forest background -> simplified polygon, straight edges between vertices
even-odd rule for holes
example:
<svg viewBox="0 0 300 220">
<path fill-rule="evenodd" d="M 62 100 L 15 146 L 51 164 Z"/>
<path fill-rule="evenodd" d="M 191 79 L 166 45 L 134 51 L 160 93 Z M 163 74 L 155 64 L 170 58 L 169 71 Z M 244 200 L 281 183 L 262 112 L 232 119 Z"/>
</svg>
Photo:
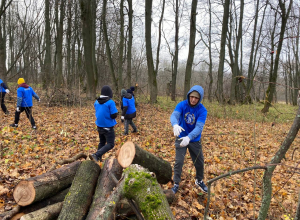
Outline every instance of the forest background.
<svg viewBox="0 0 300 220">
<path fill-rule="evenodd" d="M 91 102 L 97 97 L 102 86 L 108 84 L 113 88 L 117 103 L 121 89 L 136 85 L 139 115 L 137 119 L 141 131 L 139 136 L 132 138 L 148 150 L 160 148 L 159 152 L 172 151 L 173 139 L 170 127 L 162 126 L 159 144 L 154 141 L 154 125 L 146 122 L 150 115 L 165 123 L 176 103 L 184 98 L 186 93 L 192 85 L 199 84 L 205 89 L 205 102 L 210 113 L 206 131 L 208 135 L 204 141 L 212 152 L 206 152 L 206 163 L 211 165 L 215 171 L 206 170 L 207 174 L 213 173 L 208 179 L 227 171 L 251 167 L 260 161 L 266 163 L 271 161 L 274 154 L 284 146 L 283 141 L 295 116 L 300 79 L 299 72 L 299 33 L 300 29 L 299 10 L 299 1 L 247 0 L 234 1 L 230 0 L 154 1 L 116 1 L 98 0 L 62 1 L 58 0 L 32 1 L 24 1 L 2 0 L 0 8 L 0 76 L 8 85 L 12 93 L 5 98 L 10 109 L 14 109 L 16 97 L 17 79 L 21 77 L 41 95 L 42 105 L 36 107 L 37 121 L 43 128 L 33 135 L 28 129 L 11 130 L 7 126 L 13 119 L 13 114 L 7 118 L 1 117 L 1 171 L 3 175 L 3 182 L 13 183 L 26 176 L 23 172 L 28 168 L 31 172 L 46 172 L 47 164 L 41 171 L 33 171 L 34 164 L 27 165 L 20 162 L 20 154 L 27 155 L 32 159 L 39 159 L 39 151 L 47 150 L 41 147 L 49 141 L 49 146 L 55 141 L 57 146 L 50 152 L 57 156 L 71 143 L 82 146 L 69 154 L 95 146 L 97 137 L 95 133 L 91 136 L 83 132 L 94 126 Z M 210 215 L 217 219 L 231 217 L 268 219 L 288 218 L 285 214 L 296 215 L 299 183 L 296 177 L 299 155 L 296 145 L 289 146 L 292 155 L 281 155 L 280 161 L 285 158 L 286 164 L 278 167 L 275 172 L 288 174 L 292 172 L 289 178 L 280 176 L 275 178 L 290 179 L 288 183 L 273 184 L 273 197 L 262 203 L 265 193 L 266 182 L 261 182 L 268 172 L 259 171 L 237 178 L 241 188 L 247 187 L 250 191 L 246 196 L 242 190 L 238 191 L 225 187 L 225 196 L 214 197 L 220 202 L 210 205 Z M 192 199 L 184 200 L 186 194 L 188 198 L 199 198 L 184 191 L 173 208 L 179 216 L 203 216 L 203 208 L 190 201 L 202 202 Z M 78 128 L 90 141 L 70 137 L 75 125 L 67 127 L 74 122 L 83 126 Z M 256 122 L 261 122 L 260 134 L 266 134 L 261 143 L 256 140 Z M 224 193 L 224 185 L 229 186 L 226 179 L 213 194 Z M 55 140 L 37 133 L 53 131 Z M 251 175 L 258 176 L 257 180 L 248 187 L 246 179 L 256 179 Z M 281 207 L 275 211 L 268 211 L 270 202 L 272 206 Z M 2 190 L 10 196 L 12 185 Z M 152 108 L 162 113 L 161 117 L 153 115 Z M 168 160 L 173 161 L 174 152 L 170 152 Z M 44 119 L 50 119 L 51 125 L 45 125 Z M 235 159 L 235 163 L 231 164 L 228 154 Z M 242 143 L 236 140 L 238 135 L 242 135 Z M 196 210 L 189 210 L 190 204 L 194 204 Z M 191 177 L 187 177 L 187 184 L 192 184 Z M 123 143 L 125 137 L 120 137 L 119 144 Z M 179 212 L 178 205 L 187 211 Z M 277 166 L 273 165 L 270 170 L 271 174 Z M 284 103 L 284 107 L 278 107 L 279 102 Z M 241 160 L 247 164 L 236 163 Z M 237 158 L 237 152 L 243 156 Z M 220 143 L 226 141 L 225 147 Z M 87 117 L 75 118 L 79 115 Z M 37 160 L 43 164 L 48 162 Z M 263 156 L 258 156 L 260 151 Z"/>
</svg>

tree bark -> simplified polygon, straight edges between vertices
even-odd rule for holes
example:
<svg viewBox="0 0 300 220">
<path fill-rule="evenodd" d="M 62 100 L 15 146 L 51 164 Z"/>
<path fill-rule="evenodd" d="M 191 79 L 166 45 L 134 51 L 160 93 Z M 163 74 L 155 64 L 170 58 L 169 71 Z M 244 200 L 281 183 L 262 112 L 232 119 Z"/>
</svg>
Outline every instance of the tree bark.
<svg viewBox="0 0 300 220">
<path fill-rule="evenodd" d="M 111 175 L 114 175 L 118 180 L 121 176 L 122 172 L 122 168 L 116 159 L 110 158 L 112 159 L 105 160 L 105 162 L 100 175 L 98 179 L 97 185 L 91 206 L 88 214 L 86 220 L 94 220 L 98 215 L 98 214 L 103 207 L 107 197 L 113 190 L 116 185 L 116 184 L 111 177 Z"/>
<path fill-rule="evenodd" d="M 196 24 L 197 6 L 197 0 L 193 0 L 192 3 L 191 13 L 190 28 L 190 33 L 189 48 L 189 52 L 186 67 L 185 75 L 184 88 L 184 92 L 183 97 L 185 100 L 186 96 L 186 95 L 190 89 L 190 83 L 191 79 L 193 62 L 194 58 L 195 45 L 196 31 Z"/>
<path fill-rule="evenodd" d="M 27 180 L 20 181 L 13 191 L 13 196 L 18 205 L 22 206 L 26 206 L 38 201 L 48 198 L 54 195 L 60 191 L 69 187 L 73 180 L 77 170 L 81 163 L 81 161 L 77 161 L 75 162 L 55 170 L 51 172 L 45 173 L 41 175 L 27 179 Z"/>
<path fill-rule="evenodd" d="M 166 161 L 152 154 L 145 150 L 141 149 L 138 145 L 133 143 L 134 142 L 127 141 L 120 149 L 118 156 L 118 161 L 121 166 L 125 168 L 127 167 L 131 164 L 138 164 L 148 169 L 149 169 L 150 172 L 154 172 L 156 175 L 157 180 L 160 184 L 164 184 L 168 183 L 171 179 L 172 175 L 172 168 L 169 162 Z"/>
<path fill-rule="evenodd" d="M 175 0 L 175 37 L 175 42 L 174 40 L 175 46 L 175 52 L 173 62 L 174 67 L 172 73 L 172 79 L 171 96 L 171 100 L 174 101 L 176 100 L 176 90 L 178 66 L 178 58 L 179 48 L 178 44 L 179 34 L 179 23 L 178 19 L 179 9 L 178 0 Z"/>
<path fill-rule="evenodd" d="M 262 220 L 266 219 L 272 195 L 272 176 L 275 169 L 277 165 L 275 164 L 280 164 L 280 163 L 285 156 L 286 152 L 288 151 L 298 132 L 300 127 L 300 105 L 297 112 L 292 126 L 290 130 L 282 144 L 279 149 L 271 160 L 269 164 L 270 164 L 264 174 L 263 179 L 263 191 L 262 204 L 260 208 L 259 213 L 258 220 Z"/>
<path fill-rule="evenodd" d="M 99 174 L 101 169 L 98 164 L 91 160 L 83 161 L 77 172 L 70 189 L 66 197 L 65 198 L 63 206 L 58 218 L 58 220 L 63 220 L 74 219 L 72 220 L 81 219 L 85 219 L 86 216 L 91 203 L 94 192 Z"/>
<path fill-rule="evenodd" d="M 128 168 L 124 170 L 122 178 L 124 179 L 124 196 L 128 199 L 133 199 L 143 214 L 145 219 L 175 219 L 170 208 L 167 200 L 160 186 L 157 181 L 154 173 L 150 172 L 146 169 L 136 164 L 131 164 Z"/>
<path fill-rule="evenodd" d="M 63 202 L 59 202 L 52 205 L 46 206 L 46 207 L 30 213 L 25 215 L 20 218 L 20 220 L 52 220 L 57 219 L 62 208 Z"/>
<path fill-rule="evenodd" d="M 128 1 L 128 41 L 127 58 L 127 88 L 130 88 L 131 84 L 131 76 L 132 70 L 131 72 L 132 56 L 132 49 L 133 27 L 133 11 L 132 0 L 128 0 L 127 3 Z"/>
</svg>

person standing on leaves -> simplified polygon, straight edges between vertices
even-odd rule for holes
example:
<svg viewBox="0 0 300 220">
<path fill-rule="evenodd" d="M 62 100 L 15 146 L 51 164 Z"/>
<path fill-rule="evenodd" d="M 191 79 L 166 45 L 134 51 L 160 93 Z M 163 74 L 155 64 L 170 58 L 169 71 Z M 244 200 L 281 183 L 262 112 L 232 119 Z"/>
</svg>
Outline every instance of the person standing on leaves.
<svg viewBox="0 0 300 220">
<path fill-rule="evenodd" d="M 100 97 L 96 100 L 94 104 L 96 120 L 95 123 L 96 123 L 100 141 L 98 145 L 98 149 L 96 153 L 88 155 L 90 159 L 96 161 L 94 162 L 102 161 L 102 156 L 107 152 L 113 148 L 115 144 L 115 134 L 114 127 L 117 123 L 115 119 L 117 118 L 118 112 L 115 102 L 112 100 L 113 94 L 112 89 L 106 85 L 102 87 Z"/>
<path fill-rule="evenodd" d="M 0 80 L 0 98 L 1 108 L 3 112 L 7 115 L 9 114 L 9 112 L 6 107 L 4 103 L 4 99 L 7 92 L 7 94 L 10 92 L 6 85 L 2 80 L 1 78 Z"/>
<path fill-rule="evenodd" d="M 196 178 L 195 182 L 196 186 L 200 188 L 203 192 L 207 192 L 207 186 L 203 183 L 204 173 L 204 158 L 202 150 L 201 139 L 201 135 L 207 116 L 207 110 L 201 102 L 204 96 L 204 91 L 202 87 L 198 85 L 194 85 L 190 90 L 187 95 L 187 99 L 178 103 L 175 109 L 171 115 L 170 120 L 173 127 L 174 135 L 176 138 L 175 142 L 176 152 L 174 168 L 174 174 L 173 178 L 174 184 L 172 190 L 175 194 L 178 190 L 181 179 L 182 168 L 184 163 L 184 158 L 188 149 L 194 165 L 196 170 Z"/>
<path fill-rule="evenodd" d="M 123 109 L 123 98 L 126 94 L 128 92 L 124 89 L 122 89 L 121 92 L 121 112 Z"/>
<path fill-rule="evenodd" d="M 132 90 L 128 89 L 126 94 L 123 98 L 123 109 L 121 119 L 122 122 L 124 122 L 124 135 L 128 135 L 128 131 L 129 123 L 133 129 L 133 133 L 137 132 L 137 129 L 135 125 L 132 120 L 132 119 L 136 117 L 136 113 L 135 102 L 134 96 L 131 94 Z"/>
<path fill-rule="evenodd" d="M 17 106 L 15 114 L 15 118 L 14 123 L 9 126 L 14 127 L 18 127 L 18 123 L 20 118 L 20 115 L 24 110 L 28 119 L 29 119 L 33 129 L 37 129 L 34 119 L 32 115 L 32 105 L 33 107 L 32 97 L 33 97 L 39 102 L 40 102 L 40 98 L 39 97 L 34 91 L 31 87 L 26 84 L 24 79 L 23 78 L 19 78 L 17 82 L 18 83 L 17 96 Z"/>
</svg>

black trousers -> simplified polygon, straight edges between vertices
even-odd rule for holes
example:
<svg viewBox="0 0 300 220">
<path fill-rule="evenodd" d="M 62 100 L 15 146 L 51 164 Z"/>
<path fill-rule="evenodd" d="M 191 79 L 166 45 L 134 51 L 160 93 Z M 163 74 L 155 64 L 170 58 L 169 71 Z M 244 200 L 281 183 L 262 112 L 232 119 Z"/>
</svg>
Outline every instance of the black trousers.
<svg viewBox="0 0 300 220">
<path fill-rule="evenodd" d="M 98 133 L 99 133 L 99 137 L 100 141 L 98 145 L 98 149 L 96 153 L 95 153 L 97 157 L 101 160 L 103 155 L 114 147 L 115 143 L 115 132 L 113 127 L 107 128 L 97 127 Z"/>
<path fill-rule="evenodd" d="M 0 92 L 0 98 L 1 108 L 4 113 L 8 112 L 7 111 L 7 109 L 4 103 L 4 100 L 6 93 L 2 92 Z"/>
<path fill-rule="evenodd" d="M 20 119 L 20 115 L 24 110 L 28 119 L 29 119 L 32 126 L 35 126 L 35 122 L 33 117 L 32 116 L 32 107 L 20 107 L 19 110 L 20 108 L 20 112 L 17 112 L 16 110 L 15 115 L 15 122 L 13 123 L 17 124 L 18 124 L 18 123 Z"/>
</svg>

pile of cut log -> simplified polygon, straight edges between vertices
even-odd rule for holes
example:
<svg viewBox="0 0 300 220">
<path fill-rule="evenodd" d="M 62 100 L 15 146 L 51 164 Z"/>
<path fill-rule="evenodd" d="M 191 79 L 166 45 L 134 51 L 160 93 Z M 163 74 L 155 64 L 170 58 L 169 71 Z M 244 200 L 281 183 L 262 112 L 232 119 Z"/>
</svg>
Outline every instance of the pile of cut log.
<svg viewBox="0 0 300 220">
<path fill-rule="evenodd" d="M 11 219 L 15 220 L 19 219 L 24 220 L 47 220 L 51 219 L 66 220 L 80 220 L 85 219 L 89 220 L 126 218 L 128 216 L 134 214 L 137 219 L 175 219 L 169 206 L 174 199 L 174 193 L 170 190 L 163 191 L 160 184 L 166 184 L 171 180 L 172 170 L 170 163 L 142 149 L 138 145 L 128 141 L 120 149 L 116 158 L 110 158 L 106 159 L 101 169 L 98 163 L 91 160 L 78 160 L 54 170 L 28 179 L 20 181 L 14 189 L 13 196 L 18 206 L 6 213 L 0 214 L 0 219 L 4 220 Z"/>
</svg>

